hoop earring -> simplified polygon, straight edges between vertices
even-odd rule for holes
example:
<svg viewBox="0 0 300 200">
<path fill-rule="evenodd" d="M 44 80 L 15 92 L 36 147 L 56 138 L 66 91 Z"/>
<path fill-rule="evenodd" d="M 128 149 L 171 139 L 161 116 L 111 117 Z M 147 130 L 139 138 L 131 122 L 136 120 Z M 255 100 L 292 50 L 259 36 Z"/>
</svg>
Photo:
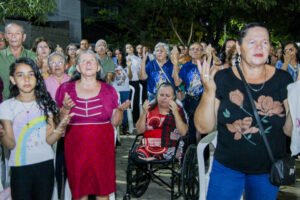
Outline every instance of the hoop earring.
<svg viewBox="0 0 300 200">
<path fill-rule="evenodd" d="M 238 62 L 240 63 L 241 62 L 241 58 L 240 54 L 238 54 L 237 59 Z"/>
</svg>

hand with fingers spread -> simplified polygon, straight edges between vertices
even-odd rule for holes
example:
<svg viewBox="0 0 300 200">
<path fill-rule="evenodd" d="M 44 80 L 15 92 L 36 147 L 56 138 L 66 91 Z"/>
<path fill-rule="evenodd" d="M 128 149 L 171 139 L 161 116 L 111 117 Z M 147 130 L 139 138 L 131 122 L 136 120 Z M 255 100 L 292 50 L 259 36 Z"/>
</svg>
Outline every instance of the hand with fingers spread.
<svg viewBox="0 0 300 200">
<path fill-rule="evenodd" d="M 148 52 L 146 47 L 143 47 L 143 52 L 142 53 L 143 59 L 145 59 L 146 60 L 148 56 Z"/>
<path fill-rule="evenodd" d="M 130 106 L 131 105 L 131 101 L 130 100 L 126 100 L 125 102 L 120 105 L 119 104 L 118 110 L 123 111 L 127 110 Z"/>
<path fill-rule="evenodd" d="M 179 52 L 177 46 L 173 46 L 173 48 L 171 52 L 171 61 L 174 66 L 178 66 L 179 58 Z"/>
<path fill-rule="evenodd" d="M 211 69 L 209 64 L 208 63 L 206 59 L 205 58 L 202 64 L 198 59 L 197 62 L 197 66 L 200 73 L 201 81 L 203 85 L 204 88 L 204 92 L 210 93 L 214 93 L 216 90 L 216 85 L 214 79 L 215 73 L 218 71 L 214 69 L 216 68 Z"/>
<path fill-rule="evenodd" d="M 71 110 L 71 108 L 75 106 L 75 104 L 71 98 L 68 93 L 65 93 L 64 99 L 63 102 L 63 108 L 67 110 Z"/>
</svg>

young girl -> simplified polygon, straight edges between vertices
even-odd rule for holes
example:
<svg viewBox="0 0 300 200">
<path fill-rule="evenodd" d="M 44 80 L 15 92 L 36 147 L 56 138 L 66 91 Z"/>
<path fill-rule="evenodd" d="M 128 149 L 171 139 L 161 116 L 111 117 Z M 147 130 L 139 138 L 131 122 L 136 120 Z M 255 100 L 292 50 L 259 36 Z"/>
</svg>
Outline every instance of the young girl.
<svg viewBox="0 0 300 200">
<path fill-rule="evenodd" d="M 54 102 L 48 93 L 45 87 L 44 82 L 38 67 L 33 60 L 26 58 L 20 58 L 13 63 L 10 67 L 10 98 L 3 102 L 0 106 L 0 117 L 2 125 L 0 125 L 0 139 L 2 144 L 12 151 L 9 160 L 9 165 L 11 168 L 11 185 L 12 199 L 16 200 L 20 199 L 24 200 L 41 199 L 51 199 L 54 183 L 54 165 L 53 161 L 54 155 L 53 151 L 50 145 L 57 141 L 61 136 L 67 123 L 70 119 L 70 115 L 66 117 L 59 123 L 59 112 Z"/>
</svg>

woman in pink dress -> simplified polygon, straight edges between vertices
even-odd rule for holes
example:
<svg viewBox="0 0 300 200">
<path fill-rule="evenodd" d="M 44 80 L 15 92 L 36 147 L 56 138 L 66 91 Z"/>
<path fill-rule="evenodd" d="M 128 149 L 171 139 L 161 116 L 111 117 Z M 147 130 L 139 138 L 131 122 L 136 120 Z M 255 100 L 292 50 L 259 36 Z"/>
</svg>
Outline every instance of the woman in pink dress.
<svg viewBox="0 0 300 200">
<path fill-rule="evenodd" d="M 118 96 L 114 88 L 100 80 L 100 73 L 101 67 L 98 62 L 95 55 L 92 51 L 87 51 L 80 54 L 77 61 L 76 71 L 71 81 L 61 85 L 57 92 L 56 97 L 57 104 L 61 109 L 61 113 L 62 117 L 69 113 L 75 113 L 72 118 L 66 131 L 65 142 L 65 157 L 68 174 L 68 178 L 73 198 L 78 199 L 87 200 L 89 195 L 97 195 L 97 200 L 104 199 L 108 199 L 109 194 L 115 192 L 116 188 L 114 136 L 114 131 L 113 126 L 118 126 L 122 121 L 123 111 L 127 109 L 130 103 L 129 101 L 118 106 Z"/>
</svg>

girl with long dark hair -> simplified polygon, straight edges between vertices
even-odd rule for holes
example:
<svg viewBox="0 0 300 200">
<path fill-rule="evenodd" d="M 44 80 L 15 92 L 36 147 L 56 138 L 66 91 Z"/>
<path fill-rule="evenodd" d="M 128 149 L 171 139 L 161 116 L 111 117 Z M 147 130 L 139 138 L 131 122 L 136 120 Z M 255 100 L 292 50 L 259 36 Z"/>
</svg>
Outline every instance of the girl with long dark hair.
<svg viewBox="0 0 300 200">
<path fill-rule="evenodd" d="M 65 126 L 71 117 L 68 114 L 59 124 L 59 111 L 46 89 L 42 76 L 38 67 L 33 60 L 26 58 L 20 58 L 13 63 L 10 67 L 10 98 L 3 102 L 0 106 L 0 117 L 1 121 L 0 130 L 0 139 L 2 144 L 6 147 L 11 150 L 11 155 L 9 159 L 9 165 L 11 168 L 11 186 L 12 198 L 16 200 L 20 199 L 24 200 L 39 199 L 51 199 L 54 183 L 54 165 L 53 161 L 54 155 L 51 145 L 59 139 L 64 131 Z"/>
</svg>

